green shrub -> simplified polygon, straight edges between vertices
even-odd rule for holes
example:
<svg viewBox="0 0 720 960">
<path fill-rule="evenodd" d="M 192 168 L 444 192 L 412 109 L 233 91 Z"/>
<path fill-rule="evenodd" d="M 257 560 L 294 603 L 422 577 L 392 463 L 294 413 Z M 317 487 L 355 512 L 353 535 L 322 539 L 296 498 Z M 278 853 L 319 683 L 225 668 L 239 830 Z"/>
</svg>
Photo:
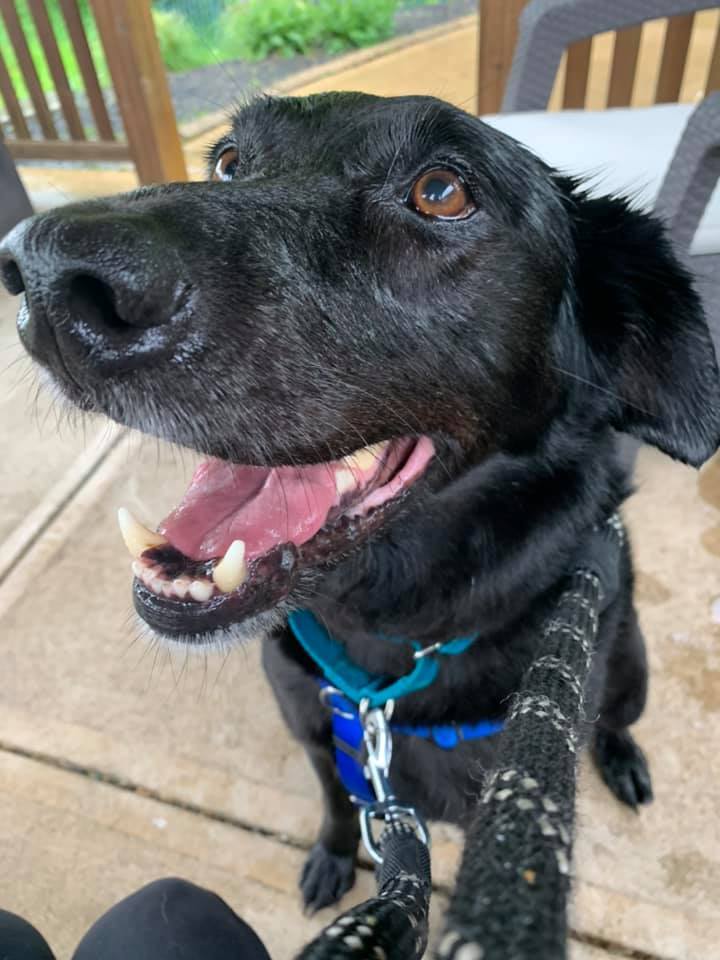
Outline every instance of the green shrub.
<svg viewBox="0 0 720 960">
<path fill-rule="evenodd" d="M 229 7 L 222 17 L 220 33 L 221 40 L 220 59 L 261 59 L 271 54 L 289 56 L 307 49 L 312 43 L 316 30 L 314 5 L 306 0 L 249 0 Z"/>
<path fill-rule="evenodd" d="M 71 88 L 76 91 L 83 89 L 82 77 L 58 0 L 48 0 L 46 7 Z M 32 17 L 26 0 L 14 0 L 15 5 L 42 88 L 46 92 L 53 90 L 54 85 Z M 109 76 L 108 69 L 93 17 L 89 9 L 88 0 L 79 0 L 79 8 L 91 53 L 101 84 L 107 84 Z M 20 100 L 28 99 L 29 94 L 2 17 L 0 17 L 0 49 L 14 89 Z M 0 96 L 0 110 L 4 103 Z"/>
<path fill-rule="evenodd" d="M 344 49 L 368 46 L 392 37 L 397 0 L 319 0 L 318 5 L 319 14 L 323 24 L 319 45 L 328 53 L 334 53 Z"/>
<path fill-rule="evenodd" d="M 247 0 L 228 8 L 222 18 L 220 34 L 223 38 L 221 55 L 225 58 L 261 59 L 271 54 L 290 56 L 319 48 L 331 53 L 345 49 L 373 44 L 392 36 L 393 20 L 398 0 Z"/>
<path fill-rule="evenodd" d="M 162 59 L 169 72 L 178 72 L 205 65 L 212 60 L 211 53 L 207 48 L 207 41 L 199 36 L 188 21 L 181 13 L 176 11 L 153 9 L 152 14 Z"/>
</svg>

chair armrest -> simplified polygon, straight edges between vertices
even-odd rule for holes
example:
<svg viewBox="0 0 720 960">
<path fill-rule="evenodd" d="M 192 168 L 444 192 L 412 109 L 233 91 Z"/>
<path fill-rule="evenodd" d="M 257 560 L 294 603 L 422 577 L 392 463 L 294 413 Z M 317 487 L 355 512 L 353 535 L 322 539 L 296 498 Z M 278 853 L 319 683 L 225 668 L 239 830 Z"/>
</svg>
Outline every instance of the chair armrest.
<svg viewBox="0 0 720 960">
<path fill-rule="evenodd" d="M 33 211 L 30 201 L 18 174 L 13 160 L 3 143 L 0 141 L 0 194 L 2 201 L 0 208 L 0 238 L 25 217 L 32 215 Z"/>
<path fill-rule="evenodd" d="M 521 14 L 516 49 L 502 104 L 502 112 L 541 110 L 546 108 L 560 61 L 564 50 L 574 42 L 606 31 L 623 29 L 655 18 L 675 16 L 717 7 L 717 3 L 700 0 L 531 0 Z"/>
<path fill-rule="evenodd" d="M 704 99 L 691 115 L 662 183 L 655 202 L 655 212 L 667 221 L 675 245 L 682 254 L 687 252 L 720 176 L 720 92 L 715 92 Z"/>
</svg>

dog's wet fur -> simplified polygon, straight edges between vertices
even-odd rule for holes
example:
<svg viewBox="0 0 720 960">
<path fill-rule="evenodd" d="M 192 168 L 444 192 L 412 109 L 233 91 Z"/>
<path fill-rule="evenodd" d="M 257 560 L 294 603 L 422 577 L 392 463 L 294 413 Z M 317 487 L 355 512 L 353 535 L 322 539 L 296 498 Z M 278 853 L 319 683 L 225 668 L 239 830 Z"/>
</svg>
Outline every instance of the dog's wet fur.
<svg viewBox="0 0 720 960">
<path fill-rule="evenodd" d="M 408 648 L 380 638 L 381 633 L 429 642 L 479 632 L 481 637 L 462 657 L 444 658 L 437 683 L 397 703 L 400 723 L 458 723 L 500 717 L 538 648 L 540 630 L 587 529 L 619 508 L 631 487 L 618 453 L 618 433 L 652 444 L 677 459 L 699 466 L 720 445 L 720 384 L 713 345 L 689 275 L 675 256 L 659 222 L 619 197 L 590 198 L 579 183 L 553 171 L 513 140 L 452 106 L 426 97 L 384 99 L 358 94 L 326 94 L 307 98 L 259 99 L 237 112 L 226 138 L 211 151 L 210 168 L 229 143 L 239 151 L 233 182 L 172 184 L 67 208 L 33 219 L 12 234 L 0 252 L 4 282 L 29 297 L 20 325 L 24 343 L 76 405 L 200 451 L 237 462 L 272 465 L 328 461 L 369 443 L 407 435 L 431 435 L 438 453 L 432 466 L 370 540 L 305 578 L 280 608 L 303 603 L 345 644 L 351 658 L 375 674 L 400 675 L 412 667 Z M 329 715 L 318 700 L 314 667 L 280 619 L 263 644 L 264 665 L 287 725 L 305 746 L 322 785 L 325 803 L 323 824 L 300 881 L 310 909 L 332 904 L 352 883 L 358 836 L 356 813 L 334 773 Z M 603 616 L 587 706 L 594 757 L 608 786 L 624 802 L 636 807 L 652 797 L 648 766 L 627 729 L 643 711 L 648 683 L 644 646 L 634 607 L 630 550 L 625 551 L 620 594 Z M 429 817 L 466 822 L 495 741 L 465 742 L 448 752 L 418 738 L 396 737 L 392 776 L 396 793 Z M 73 322 L 73 295 L 93 298 L 92 289 L 61 296 L 59 278 L 89 263 L 110 284 L 120 275 L 134 314 L 133 325 L 102 323 L 103 304 L 93 329 Z M 405 202 L 413 181 L 431 167 L 451 168 L 464 179 L 478 210 L 457 222 L 422 217 Z"/>
</svg>

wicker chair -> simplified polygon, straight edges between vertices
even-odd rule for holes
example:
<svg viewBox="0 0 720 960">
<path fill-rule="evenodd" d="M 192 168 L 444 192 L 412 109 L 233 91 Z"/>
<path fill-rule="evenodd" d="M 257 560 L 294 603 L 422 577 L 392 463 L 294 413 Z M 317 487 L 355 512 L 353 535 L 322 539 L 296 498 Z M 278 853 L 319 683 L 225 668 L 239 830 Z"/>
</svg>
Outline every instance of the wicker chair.
<svg viewBox="0 0 720 960">
<path fill-rule="evenodd" d="M 714 3 L 685 0 L 531 0 L 520 16 L 517 42 L 500 114 L 483 118 L 527 145 L 551 165 L 575 174 L 589 174 L 592 192 L 629 192 L 641 206 L 654 209 L 667 219 L 678 252 L 687 257 L 696 275 L 718 351 L 720 347 L 720 190 L 716 186 L 720 172 L 720 93 L 711 93 L 697 106 L 670 102 L 642 108 L 622 107 L 600 111 L 564 110 L 553 113 L 545 111 L 563 52 L 574 44 L 606 31 L 630 28 L 652 19 L 684 15 L 718 6 Z"/>
</svg>

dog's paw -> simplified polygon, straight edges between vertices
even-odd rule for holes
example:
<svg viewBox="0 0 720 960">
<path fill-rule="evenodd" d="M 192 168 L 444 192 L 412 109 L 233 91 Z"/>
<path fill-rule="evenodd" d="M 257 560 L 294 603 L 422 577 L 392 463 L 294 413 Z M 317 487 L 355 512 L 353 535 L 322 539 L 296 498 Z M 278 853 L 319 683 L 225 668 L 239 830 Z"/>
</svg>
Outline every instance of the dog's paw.
<svg viewBox="0 0 720 960">
<path fill-rule="evenodd" d="M 606 730 L 599 728 L 596 732 L 592 749 L 594 760 L 605 783 L 619 800 L 637 811 L 638 805 L 652 803 L 653 797 L 651 777 L 644 753 L 627 730 L 620 732 Z"/>
<path fill-rule="evenodd" d="M 322 843 L 316 843 L 311 850 L 302 870 L 299 882 L 305 912 L 311 914 L 324 907 L 334 904 L 355 884 L 355 857 L 335 855 L 328 851 Z"/>
</svg>

